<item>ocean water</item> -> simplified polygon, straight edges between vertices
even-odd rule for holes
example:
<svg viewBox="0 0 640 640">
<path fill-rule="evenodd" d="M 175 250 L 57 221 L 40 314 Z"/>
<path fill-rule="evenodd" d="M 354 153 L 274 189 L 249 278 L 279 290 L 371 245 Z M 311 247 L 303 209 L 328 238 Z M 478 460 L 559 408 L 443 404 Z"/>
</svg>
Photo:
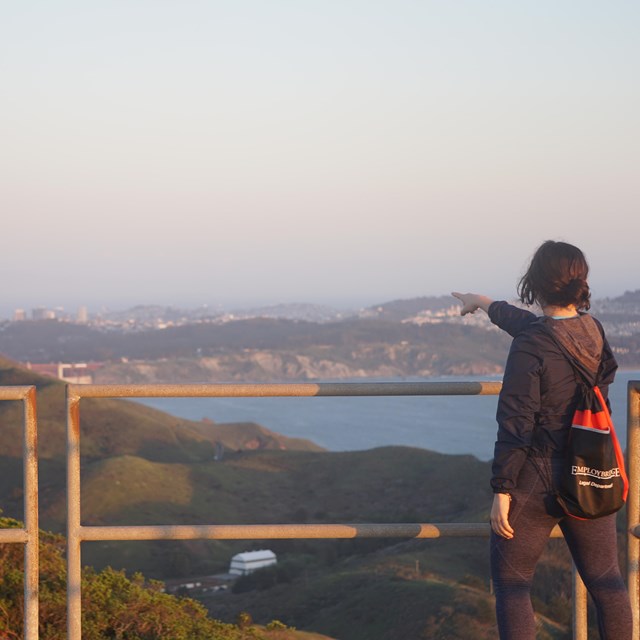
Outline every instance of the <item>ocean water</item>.
<svg viewBox="0 0 640 640">
<path fill-rule="evenodd" d="M 482 460 L 489 460 L 492 456 L 496 430 L 495 416 L 497 396 L 430 396 L 426 397 L 407 397 L 233 398 L 149 398 L 136 401 L 186 419 L 197 420 L 208 418 L 216 422 L 255 422 L 286 436 L 306 438 L 331 451 L 360 450 L 389 445 L 403 445 L 423 448 L 446 454 L 471 454 Z M 613 417 L 621 444 L 626 445 L 626 423 L 627 381 L 640 379 L 640 371 L 618 372 L 615 384 L 610 389 Z M 500 380 L 499 377 L 481 376 L 391 380 L 386 381 Z"/>
</svg>

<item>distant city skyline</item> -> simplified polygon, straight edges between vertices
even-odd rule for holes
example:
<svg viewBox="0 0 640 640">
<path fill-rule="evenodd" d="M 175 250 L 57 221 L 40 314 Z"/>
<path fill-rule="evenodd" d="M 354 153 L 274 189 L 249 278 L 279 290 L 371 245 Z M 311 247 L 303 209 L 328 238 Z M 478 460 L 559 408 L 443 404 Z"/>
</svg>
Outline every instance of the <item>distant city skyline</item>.
<svg viewBox="0 0 640 640">
<path fill-rule="evenodd" d="M 425 297 L 427 298 L 450 297 L 452 308 L 460 305 L 459 301 L 447 293 L 423 294 L 406 297 L 393 296 L 368 300 L 354 301 L 331 300 L 325 301 L 299 300 L 277 301 L 250 301 L 226 304 L 218 303 L 182 304 L 155 302 L 146 303 L 138 302 L 109 305 L 101 304 L 92 307 L 85 304 L 68 306 L 62 305 L 41 305 L 11 308 L 7 305 L 0 305 L 0 319 L 17 320 L 70 319 L 79 322 L 87 322 L 91 317 L 103 314 L 123 313 L 137 308 L 154 307 L 194 312 L 208 312 L 213 316 L 221 314 L 231 314 L 235 312 L 246 312 L 300 306 L 332 309 L 339 312 L 355 312 L 370 307 L 399 300 L 405 300 Z M 617 298 L 628 292 L 640 291 L 640 287 L 609 295 L 596 295 L 592 297 L 593 301 Z M 497 299 L 516 300 L 518 296 L 513 293 L 495 297 Z"/>
<path fill-rule="evenodd" d="M 545 238 L 561 239 L 580 245 L 590 262 L 594 297 L 614 297 L 638 288 L 640 89 L 635 78 L 640 77 L 640 4 L 627 0 L 548 3 L 531 0 L 472 2 L 330 0 L 293 3 L 286 0 L 167 3 L 138 0 L 122 3 L 27 0 L 0 8 L 0 174 L 2 317 L 11 317 L 14 309 L 52 306 L 124 309 L 135 304 L 242 307 L 297 302 L 352 308 L 398 299 L 473 289 L 494 297 L 511 297 L 531 253 Z"/>
</svg>

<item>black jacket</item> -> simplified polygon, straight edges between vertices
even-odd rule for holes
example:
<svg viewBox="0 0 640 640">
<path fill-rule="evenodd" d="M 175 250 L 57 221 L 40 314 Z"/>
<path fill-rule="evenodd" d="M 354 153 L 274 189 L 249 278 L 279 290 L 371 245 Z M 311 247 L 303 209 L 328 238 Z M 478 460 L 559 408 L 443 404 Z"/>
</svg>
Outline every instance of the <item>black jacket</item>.
<svg viewBox="0 0 640 640">
<path fill-rule="evenodd" d="M 514 337 L 506 363 L 502 389 L 499 396 L 497 413 L 498 431 L 494 454 L 491 485 L 495 492 L 507 492 L 516 487 L 519 473 L 528 454 L 554 457 L 563 455 L 575 406 L 579 393 L 578 378 L 568 358 L 600 387 L 606 399 L 609 385 L 614 379 L 617 364 L 598 321 L 588 314 L 581 314 L 575 318 L 558 320 L 539 316 L 499 300 L 489 306 L 489 316 L 492 322 Z"/>
</svg>

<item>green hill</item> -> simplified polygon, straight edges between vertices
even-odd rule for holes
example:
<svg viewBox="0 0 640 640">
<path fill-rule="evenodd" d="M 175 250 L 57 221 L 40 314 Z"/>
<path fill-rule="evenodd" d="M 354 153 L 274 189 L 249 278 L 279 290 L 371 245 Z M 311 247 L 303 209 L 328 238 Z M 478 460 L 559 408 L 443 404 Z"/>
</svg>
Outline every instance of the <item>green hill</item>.
<svg viewBox="0 0 640 640">
<path fill-rule="evenodd" d="M 181 419 L 131 401 L 115 399 L 86 399 L 81 402 L 81 452 L 84 464 L 117 456 L 135 456 L 152 461 L 187 463 L 212 459 L 220 448 L 226 452 L 269 449 L 322 451 L 321 447 L 309 441 L 282 436 L 253 423 L 231 424 L 217 424 L 210 421 L 197 422 Z M 37 399 L 41 502 L 43 509 L 43 525 L 60 531 L 64 517 L 60 514 L 53 516 L 49 506 L 55 495 L 62 490 L 65 479 L 66 416 L 65 411 L 65 384 L 54 379 L 37 375 L 0 356 L 0 385 L 36 385 L 38 392 Z M 0 405 L 0 462 L 6 473 L 0 474 L 0 495 L 5 512 L 12 517 L 22 518 L 22 481 L 21 472 L 23 413 L 21 401 L 2 401 Z"/>
<path fill-rule="evenodd" d="M 174 417 L 162 412 L 131 401 L 118 399 L 86 399 L 81 402 L 82 455 L 89 458 L 102 458 L 117 455 L 139 455 L 148 459 L 185 462 L 206 459 L 213 456 L 215 444 L 219 442 L 227 449 L 295 449 L 321 451 L 321 447 L 312 442 L 283 436 L 251 423 L 219 425 L 210 421 L 196 422 Z M 60 381 L 35 374 L 0 356 L 0 385 L 36 385 L 38 390 L 39 454 L 41 459 L 63 458 L 65 454 L 65 385 Z M 22 408 L 20 402 L 1 402 L 0 417 L 4 426 L 0 433 L 0 446 L 4 455 L 12 457 L 22 456 Z"/>
<path fill-rule="evenodd" d="M 128 455 L 86 462 L 83 467 L 82 508 L 83 524 L 224 524 L 332 522 L 418 522 L 476 521 L 486 519 L 490 497 L 487 482 L 488 466 L 470 456 L 452 457 L 405 447 L 388 447 L 362 452 L 253 451 L 226 455 L 223 461 L 181 462 L 161 462 Z M 86 559 L 100 566 L 115 563 L 159 578 L 191 573 L 197 566 L 200 573 L 226 571 L 232 549 L 242 550 L 246 543 L 200 542 L 187 543 L 87 543 Z M 42 520 L 57 530 L 64 529 L 65 495 L 61 485 L 47 485 L 46 501 L 42 503 Z M 458 482 L 462 467 L 470 481 L 468 485 Z"/>
</svg>

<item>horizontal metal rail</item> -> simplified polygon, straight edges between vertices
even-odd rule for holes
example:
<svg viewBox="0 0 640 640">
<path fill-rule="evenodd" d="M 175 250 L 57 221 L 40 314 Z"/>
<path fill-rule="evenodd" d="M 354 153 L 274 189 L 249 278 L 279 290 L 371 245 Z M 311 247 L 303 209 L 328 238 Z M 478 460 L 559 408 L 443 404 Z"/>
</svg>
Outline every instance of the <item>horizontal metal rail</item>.
<svg viewBox="0 0 640 640">
<path fill-rule="evenodd" d="M 24 526 L 20 528 L 0 529 L 0 543 L 19 543 L 25 545 L 24 556 L 24 640 L 37 640 L 39 631 L 38 624 L 39 593 L 38 589 L 39 567 L 38 491 L 37 425 L 36 390 L 34 386 L 0 386 L 0 401 L 23 401 L 23 479 L 24 495 L 23 500 Z"/>
<path fill-rule="evenodd" d="M 185 384 L 123 385 L 68 385 L 68 396 L 80 398 L 175 397 L 311 397 L 330 396 L 334 397 L 375 396 L 433 396 L 456 395 L 497 395 L 502 387 L 500 382 L 485 382 L 408 382 L 394 383 L 386 382 L 364 383 L 331 383 L 233 384 L 205 384 L 201 385 Z"/>
<path fill-rule="evenodd" d="M 432 539 L 444 537 L 482 537 L 486 538 L 490 536 L 490 525 L 482 523 L 448 523 L 436 524 L 414 523 L 378 524 L 364 523 L 353 523 L 349 524 L 279 524 L 267 525 L 263 524 L 243 525 L 154 525 L 132 526 L 80 526 L 79 535 L 82 541 L 182 540 L 208 539 L 213 540 L 321 539 L 388 538 L 396 537 L 401 538 Z M 561 530 L 557 525 L 552 531 L 551 538 L 563 538 Z"/>
<path fill-rule="evenodd" d="M 417 523 L 383 524 L 360 523 L 313 525 L 288 524 L 218 525 L 90 526 L 81 525 L 80 474 L 80 399 L 85 398 L 181 397 L 296 397 L 492 395 L 499 394 L 501 382 L 487 382 L 357 383 L 165 385 L 67 385 L 67 509 L 68 640 L 81 640 L 81 542 L 86 541 L 119 540 L 229 539 L 303 539 L 407 537 L 412 538 L 469 537 L 489 537 L 489 525 L 482 523 L 456 523 L 434 524 Z M 578 576 L 574 578 L 574 639 L 586 640 L 586 589 Z M 560 530 L 556 526 L 551 537 L 562 537 Z M 579 612 L 581 619 L 575 617 Z"/>
<path fill-rule="evenodd" d="M 28 533 L 25 528 L 12 528 L 8 529 L 0 529 L 0 543 L 26 543 L 29 541 L 30 537 Z"/>
</svg>

